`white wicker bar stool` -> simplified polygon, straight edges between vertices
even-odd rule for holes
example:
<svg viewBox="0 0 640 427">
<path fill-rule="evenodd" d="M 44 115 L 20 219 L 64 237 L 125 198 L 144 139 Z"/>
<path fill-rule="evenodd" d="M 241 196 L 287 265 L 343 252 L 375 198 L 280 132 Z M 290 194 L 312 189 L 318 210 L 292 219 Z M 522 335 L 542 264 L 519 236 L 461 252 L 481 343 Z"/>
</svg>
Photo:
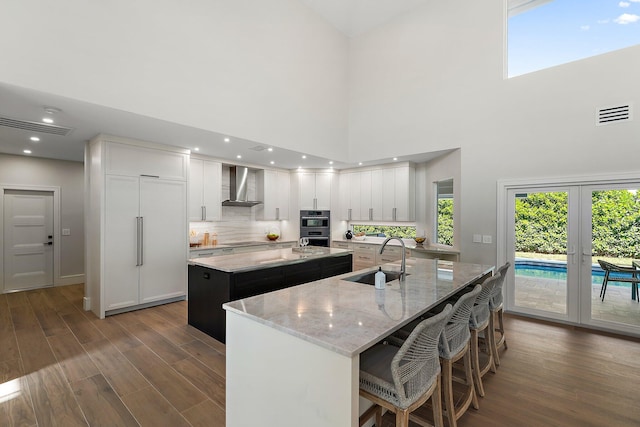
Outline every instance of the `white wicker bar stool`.
<svg viewBox="0 0 640 427">
<path fill-rule="evenodd" d="M 375 404 L 360 417 L 359 423 L 360 427 L 375 414 L 376 426 L 380 426 L 382 418 L 382 407 L 396 413 L 396 427 L 408 427 L 410 413 L 421 406 L 430 398 L 432 399 L 433 415 L 435 427 L 443 427 L 441 399 L 441 370 L 438 352 L 438 344 L 445 325 L 451 312 L 451 306 L 447 305 L 441 313 L 420 322 L 400 347 L 386 343 L 378 344 L 362 353 L 360 357 L 360 395 Z M 412 416 L 411 420 L 426 426 L 430 425 L 425 420 Z"/>
<path fill-rule="evenodd" d="M 459 297 L 453 307 L 450 318 L 441 337 L 439 349 L 442 372 L 442 383 L 445 415 L 448 421 L 449 427 L 457 427 L 457 420 L 466 412 L 471 404 L 476 409 L 480 409 L 475 391 L 472 370 L 472 361 L 470 349 L 470 331 L 469 324 L 472 309 L 477 296 L 481 291 L 482 285 L 476 285 L 473 290 Z M 462 383 L 466 388 L 456 407 L 454 402 L 453 385 L 453 363 L 461 359 L 463 360 L 465 379 L 456 378 L 456 382 Z"/>
<path fill-rule="evenodd" d="M 489 370 L 496 372 L 493 355 L 494 351 L 491 344 L 492 341 L 490 337 L 492 332 L 489 327 L 491 313 L 489 309 L 489 302 L 494 288 L 502 276 L 496 275 L 487 278 L 481 285 L 481 290 L 476 299 L 472 311 L 469 323 L 471 334 L 470 342 L 473 367 L 474 382 L 478 395 L 484 397 L 485 395 L 482 378 Z M 479 347 L 480 333 L 482 333 L 487 356 L 487 362 L 482 366 L 480 366 L 480 351 Z"/>
<path fill-rule="evenodd" d="M 496 366 L 500 366 L 499 350 L 503 345 L 506 350 L 508 348 L 505 336 L 503 313 L 504 304 L 503 301 L 503 287 L 506 280 L 508 270 L 511 264 L 508 262 L 498 268 L 496 274 L 502 276 L 494 288 L 490 299 L 489 300 L 489 307 L 491 312 L 489 330 L 493 332 L 490 334 L 491 344 L 494 351 L 494 362 Z M 499 333 L 499 339 L 496 340 L 496 333 Z M 496 323 L 496 317 L 498 322 Z"/>
</svg>

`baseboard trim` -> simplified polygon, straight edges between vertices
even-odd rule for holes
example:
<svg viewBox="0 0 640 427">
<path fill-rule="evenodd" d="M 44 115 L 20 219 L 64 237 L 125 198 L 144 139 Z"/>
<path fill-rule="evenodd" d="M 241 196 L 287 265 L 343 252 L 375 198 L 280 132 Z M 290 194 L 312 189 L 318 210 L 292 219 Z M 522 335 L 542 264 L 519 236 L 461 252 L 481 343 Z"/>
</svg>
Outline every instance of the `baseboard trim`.
<svg viewBox="0 0 640 427">
<path fill-rule="evenodd" d="M 54 280 L 54 286 L 62 286 L 85 283 L 85 274 L 77 274 L 73 275 L 60 276 Z"/>
</svg>

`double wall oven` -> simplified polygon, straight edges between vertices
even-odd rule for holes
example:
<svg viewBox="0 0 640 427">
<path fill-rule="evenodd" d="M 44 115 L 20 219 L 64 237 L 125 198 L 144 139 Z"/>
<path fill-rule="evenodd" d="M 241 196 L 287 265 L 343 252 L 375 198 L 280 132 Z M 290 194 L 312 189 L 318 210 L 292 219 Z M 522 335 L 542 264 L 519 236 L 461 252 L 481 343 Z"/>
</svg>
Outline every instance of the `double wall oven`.
<svg viewBox="0 0 640 427">
<path fill-rule="evenodd" d="M 300 238 L 306 238 L 310 241 L 308 245 L 330 247 L 330 211 L 326 210 L 304 210 L 300 212 Z"/>
</svg>

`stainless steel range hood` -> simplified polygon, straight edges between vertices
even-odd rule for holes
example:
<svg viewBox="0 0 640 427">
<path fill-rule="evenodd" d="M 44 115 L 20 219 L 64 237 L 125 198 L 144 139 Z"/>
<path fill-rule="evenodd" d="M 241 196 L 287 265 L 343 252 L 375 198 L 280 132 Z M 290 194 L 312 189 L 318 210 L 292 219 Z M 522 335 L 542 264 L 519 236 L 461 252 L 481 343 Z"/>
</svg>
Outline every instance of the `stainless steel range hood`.
<svg viewBox="0 0 640 427">
<path fill-rule="evenodd" d="M 248 177 L 248 168 L 239 166 L 232 166 L 230 169 L 230 199 L 222 202 L 222 206 L 230 206 L 251 207 L 263 203 L 260 201 L 249 201 L 247 197 Z"/>
</svg>

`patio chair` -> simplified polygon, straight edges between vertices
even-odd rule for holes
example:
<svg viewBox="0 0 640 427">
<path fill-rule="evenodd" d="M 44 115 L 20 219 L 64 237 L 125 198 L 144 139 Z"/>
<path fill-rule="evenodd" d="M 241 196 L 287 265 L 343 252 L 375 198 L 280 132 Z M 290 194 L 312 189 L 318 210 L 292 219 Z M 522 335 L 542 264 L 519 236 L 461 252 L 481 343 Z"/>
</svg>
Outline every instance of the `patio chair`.
<svg viewBox="0 0 640 427">
<path fill-rule="evenodd" d="M 599 265 L 605 273 L 600 293 L 601 300 L 604 301 L 607 285 L 609 281 L 631 283 L 632 293 L 632 299 L 636 299 L 640 303 L 640 298 L 638 295 L 638 284 L 640 281 L 640 270 L 636 270 L 636 266 L 640 267 L 640 264 L 636 264 L 635 260 L 633 266 L 626 266 L 618 265 L 601 260 L 598 260 Z M 610 273 L 629 274 L 630 276 L 624 276 L 620 277 L 618 276 L 610 277 Z"/>
</svg>

